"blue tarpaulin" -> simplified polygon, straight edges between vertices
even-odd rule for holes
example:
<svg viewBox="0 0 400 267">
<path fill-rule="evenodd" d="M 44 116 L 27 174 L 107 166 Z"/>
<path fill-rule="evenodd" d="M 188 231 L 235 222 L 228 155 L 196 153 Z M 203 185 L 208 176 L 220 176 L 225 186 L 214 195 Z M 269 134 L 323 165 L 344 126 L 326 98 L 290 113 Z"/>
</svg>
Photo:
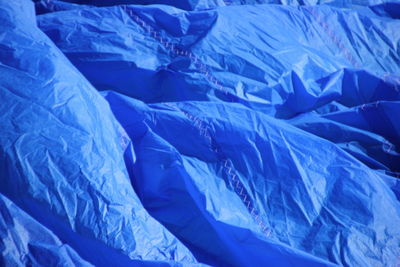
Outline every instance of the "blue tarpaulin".
<svg viewBox="0 0 400 267">
<path fill-rule="evenodd" d="M 381 0 L 231 0 L 108 0 L 62 1 L 0 0 L 0 266 L 372 266 L 397 266 L 400 262 L 400 2 Z"/>
</svg>

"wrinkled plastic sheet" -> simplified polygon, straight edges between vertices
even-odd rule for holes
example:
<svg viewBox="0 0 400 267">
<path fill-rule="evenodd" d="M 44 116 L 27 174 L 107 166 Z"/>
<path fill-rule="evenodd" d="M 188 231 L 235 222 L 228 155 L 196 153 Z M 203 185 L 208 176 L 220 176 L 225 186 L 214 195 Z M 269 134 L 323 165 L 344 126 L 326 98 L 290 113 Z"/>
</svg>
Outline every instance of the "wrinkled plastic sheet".
<svg viewBox="0 0 400 267">
<path fill-rule="evenodd" d="M 0 264 L 5 266 L 24 265 L 66 265 L 125 266 L 138 265 L 289 266 L 396 266 L 400 257 L 400 105 L 399 3 L 383 1 L 320 1 L 316 2 L 226 1 L 177 1 L 173 4 L 160 1 L 19 1 L 0 1 Z"/>
</svg>

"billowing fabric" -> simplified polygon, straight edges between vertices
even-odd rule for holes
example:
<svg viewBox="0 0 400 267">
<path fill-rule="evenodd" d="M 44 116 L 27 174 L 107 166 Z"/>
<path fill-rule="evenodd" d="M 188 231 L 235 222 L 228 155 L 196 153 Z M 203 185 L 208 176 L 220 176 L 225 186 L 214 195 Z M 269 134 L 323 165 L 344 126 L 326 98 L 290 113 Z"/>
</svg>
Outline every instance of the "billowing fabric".
<svg viewBox="0 0 400 267">
<path fill-rule="evenodd" d="M 246 1 L 196 0 L 170 1 L 114 0 L 60 1 L 0 0 L 0 265 L 79 266 L 200 266 L 396 266 L 400 261 L 400 3 L 386 0 L 350 1 Z"/>
</svg>

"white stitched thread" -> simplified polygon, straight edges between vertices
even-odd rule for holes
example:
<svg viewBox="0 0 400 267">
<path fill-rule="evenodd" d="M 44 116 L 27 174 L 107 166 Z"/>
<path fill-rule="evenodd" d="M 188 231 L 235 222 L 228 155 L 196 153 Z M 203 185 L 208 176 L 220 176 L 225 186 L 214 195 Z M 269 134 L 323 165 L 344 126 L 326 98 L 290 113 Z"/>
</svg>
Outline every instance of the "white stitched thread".
<svg viewBox="0 0 400 267">
<path fill-rule="evenodd" d="M 202 63 L 200 59 L 192 53 L 186 50 L 179 49 L 173 44 L 169 42 L 160 36 L 154 29 L 138 16 L 132 13 L 132 10 L 129 10 L 128 14 L 133 17 L 136 22 L 143 27 L 145 31 L 149 32 L 152 37 L 167 49 L 173 52 L 178 55 L 189 57 L 190 60 L 193 61 L 194 65 L 200 73 L 204 74 L 209 81 L 217 88 L 217 90 L 223 91 L 228 96 L 228 90 L 223 86 L 219 82 L 214 76 L 210 74 L 208 70 L 206 65 Z M 266 228 L 264 224 L 260 219 L 258 213 L 256 217 L 254 217 L 254 207 L 250 208 L 251 202 L 247 199 L 248 195 L 243 193 L 244 187 L 237 176 L 234 172 L 234 169 L 229 160 L 225 160 L 223 166 L 224 170 L 228 177 L 232 176 L 232 180 L 235 184 L 235 191 L 239 191 L 239 185 L 241 189 L 238 194 L 249 211 L 250 215 L 253 219 L 259 226 L 262 232 L 264 233 Z M 211 145 L 212 143 L 212 138 L 209 130 L 207 125 L 203 126 L 203 121 L 199 118 L 179 109 L 178 107 L 169 103 L 164 103 L 165 105 L 170 107 L 177 111 L 181 112 L 192 121 L 194 121 L 194 126 L 199 129 L 200 135 L 204 136 Z M 217 154 L 220 153 L 218 147 L 212 150 Z M 126 11 L 126 6 L 122 8 Z"/>
</svg>

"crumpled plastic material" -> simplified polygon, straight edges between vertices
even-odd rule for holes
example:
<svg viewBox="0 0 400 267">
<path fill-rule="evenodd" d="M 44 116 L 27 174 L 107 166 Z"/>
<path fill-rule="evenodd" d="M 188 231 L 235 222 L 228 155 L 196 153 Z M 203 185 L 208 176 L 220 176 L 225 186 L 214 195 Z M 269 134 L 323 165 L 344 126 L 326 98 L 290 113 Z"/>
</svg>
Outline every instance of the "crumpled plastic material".
<svg viewBox="0 0 400 267">
<path fill-rule="evenodd" d="M 400 3 L 388 1 L 218 1 L 211 0 L 161 1 L 118 0 L 96 1 L 18 1 L 0 1 L 0 264 L 7 266 L 19 265 L 172 266 L 202 265 L 221 266 L 395 266 L 400 262 Z"/>
<path fill-rule="evenodd" d="M 160 4 L 172 6 L 185 10 L 202 10 L 225 6 L 240 5 L 249 5 L 272 4 L 299 6 L 326 5 L 342 8 L 351 8 L 361 6 L 374 6 L 388 3 L 390 6 L 392 2 L 396 2 L 398 1 L 384 0 L 177 0 L 173 1 L 165 0 L 66 0 L 60 1 L 36 0 L 38 6 L 44 7 L 52 6 L 54 12 L 54 7 L 62 5 L 63 7 L 72 6 L 68 4 L 74 4 L 98 6 L 129 5 L 143 5 Z M 390 11 L 397 8 L 390 7 Z"/>
<path fill-rule="evenodd" d="M 31 266 L 94 266 L 83 260 L 70 246 L 63 243 L 50 231 L 31 217 L 5 197 L 0 194 L 0 243 L 2 250 L 2 256 L 0 260 L 1 266 L 22 266 L 26 265 Z"/>
<path fill-rule="evenodd" d="M 134 156 L 130 139 L 115 118 L 106 102 L 66 58 L 47 36 L 36 27 L 36 19 L 32 2 L 22 0 L 13 2 L 1 2 L 0 11 L 1 19 L 1 41 L 0 68 L 1 76 L 0 97 L 1 101 L 0 110 L 1 117 L 0 154 L 1 192 L 17 205 L 72 248 L 84 259 L 95 265 L 118 265 L 122 266 L 149 261 L 155 261 L 188 264 L 197 262 L 187 248 L 159 223 L 151 217 L 141 204 L 130 183 L 124 159 L 133 162 Z M 2 256 L 7 263 L 9 255 L 13 255 L 10 241 L 5 240 L 2 249 Z M 44 258 L 49 256 L 51 251 L 40 256 Z M 22 230 L 18 234 L 24 237 Z"/>
</svg>

